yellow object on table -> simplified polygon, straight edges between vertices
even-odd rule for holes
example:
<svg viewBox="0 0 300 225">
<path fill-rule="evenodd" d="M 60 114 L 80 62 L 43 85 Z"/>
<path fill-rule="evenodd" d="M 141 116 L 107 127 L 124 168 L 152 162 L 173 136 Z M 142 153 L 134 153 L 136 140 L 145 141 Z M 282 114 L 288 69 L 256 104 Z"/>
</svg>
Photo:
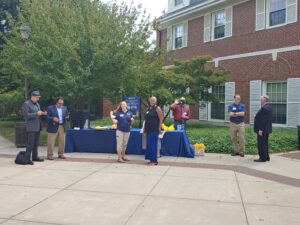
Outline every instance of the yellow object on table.
<svg viewBox="0 0 300 225">
<path fill-rule="evenodd" d="M 94 128 L 94 129 L 99 130 L 107 130 L 110 128 L 107 126 L 97 126 L 95 127 Z"/>
<path fill-rule="evenodd" d="M 174 124 L 173 124 L 169 126 L 168 126 L 163 123 L 162 125 L 162 129 L 165 131 L 171 131 L 175 130 Z"/>
</svg>

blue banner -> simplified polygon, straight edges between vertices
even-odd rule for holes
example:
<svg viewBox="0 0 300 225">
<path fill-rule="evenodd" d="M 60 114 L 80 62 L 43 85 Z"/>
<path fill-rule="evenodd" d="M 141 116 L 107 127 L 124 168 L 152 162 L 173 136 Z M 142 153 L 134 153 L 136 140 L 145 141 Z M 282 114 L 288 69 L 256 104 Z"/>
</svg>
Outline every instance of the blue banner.
<svg viewBox="0 0 300 225">
<path fill-rule="evenodd" d="M 133 114 L 136 114 L 137 111 L 140 111 L 140 97 L 130 97 L 126 96 L 125 99 L 126 102 L 129 110 L 133 112 Z"/>
</svg>

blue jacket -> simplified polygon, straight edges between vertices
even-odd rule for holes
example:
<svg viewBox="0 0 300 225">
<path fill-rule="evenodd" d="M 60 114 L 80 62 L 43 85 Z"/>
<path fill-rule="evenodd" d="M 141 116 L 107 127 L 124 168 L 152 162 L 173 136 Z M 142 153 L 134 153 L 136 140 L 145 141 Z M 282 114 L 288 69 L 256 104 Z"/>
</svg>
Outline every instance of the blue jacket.
<svg viewBox="0 0 300 225">
<path fill-rule="evenodd" d="M 52 105 L 47 107 L 47 122 L 48 120 L 47 127 L 47 132 L 50 133 L 56 133 L 59 127 L 59 123 L 53 121 L 54 116 L 55 117 L 59 118 L 58 111 L 56 105 Z M 62 111 L 63 125 L 65 125 L 65 119 L 68 115 L 68 111 L 66 106 L 62 106 Z"/>
</svg>

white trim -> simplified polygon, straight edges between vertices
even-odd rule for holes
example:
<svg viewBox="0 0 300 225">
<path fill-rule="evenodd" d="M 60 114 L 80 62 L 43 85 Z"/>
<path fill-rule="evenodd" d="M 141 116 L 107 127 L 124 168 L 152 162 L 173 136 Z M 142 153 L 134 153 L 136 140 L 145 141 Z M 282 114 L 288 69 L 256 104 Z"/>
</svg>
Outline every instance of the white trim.
<svg viewBox="0 0 300 225">
<path fill-rule="evenodd" d="M 215 41 L 226 38 L 225 29 L 226 31 L 226 16 L 225 7 L 224 9 L 218 10 L 211 13 L 211 41 Z M 216 14 L 218 13 L 222 13 L 220 12 L 224 12 L 225 17 L 224 28 L 224 37 L 216 38 L 215 37 L 215 24 Z"/>
<path fill-rule="evenodd" d="M 249 103 L 250 101 L 249 110 L 249 124 L 254 124 L 254 116 L 257 112 L 261 106 L 260 105 L 260 98 L 262 94 L 262 81 L 260 80 L 250 80 L 250 87 L 249 85 L 250 90 Z"/>
<path fill-rule="evenodd" d="M 172 25 L 172 49 L 170 50 L 178 50 L 184 48 L 186 48 L 188 45 L 188 21 L 183 21 L 183 22 Z M 175 46 L 176 43 L 175 42 L 176 34 L 175 36 L 174 29 L 175 27 L 179 27 L 177 26 L 182 26 L 182 46 L 177 48 Z M 186 28 L 186 33 L 184 33 L 184 32 Z"/>
<path fill-rule="evenodd" d="M 228 60 L 237 59 L 243 58 L 252 57 L 263 55 L 275 55 L 279 53 L 292 51 L 296 51 L 300 50 L 300 45 L 296 45 L 298 46 L 293 46 L 282 48 L 265 50 L 263 51 L 259 51 L 246 53 L 234 55 L 226 56 L 222 57 L 218 57 L 214 58 L 211 62 L 215 63 L 215 68 L 217 64 L 217 62 Z"/>
<path fill-rule="evenodd" d="M 286 84 L 288 83 L 287 79 L 283 80 L 266 80 L 262 81 L 262 93 L 263 95 L 267 95 L 267 84 L 272 83 L 286 83 Z M 288 86 L 287 84 L 287 89 L 286 100 L 285 105 L 286 103 L 286 123 L 282 124 L 276 123 L 271 123 L 274 125 L 278 126 L 287 127 L 288 123 L 288 95 L 289 89 L 288 91 Z M 285 102 L 281 102 L 278 104 L 282 104 Z M 273 103 L 272 100 L 271 103 Z"/>
<path fill-rule="evenodd" d="M 266 8 L 265 6 L 266 16 L 266 22 L 265 20 L 266 24 L 265 24 L 266 29 L 270 29 L 279 27 L 287 25 L 287 0 L 286 1 L 286 6 L 285 10 L 286 10 L 285 22 L 283 23 L 271 26 L 270 25 L 270 0 L 265 0 L 265 4 Z"/>
<path fill-rule="evenodd" d="M 277 60 L 277 57 L 278 53 L 277 52 L 273 52 L 272 55 L 272 60 L 275 61 Z"/>
<path fill-rule="evenodd" d="M 266 14 L 265 16 L 266 10 L 266 0 L 256 0 L 256 12 L 255 29 L 257 31 L 263 30 L 265 29 L 266 19 Z M 261 12 L 257 12 L 260 10 L 258 8 L 259 2 L 263 2 L 262 12 L 261 10 Z M 258 27 L 259 21 L 258 19 L 261 19 L 263 20 L 262 23 L 262 27 Z M 263 16 L 260 18 L 259 17 L 259 16 Z"/>
</svg>

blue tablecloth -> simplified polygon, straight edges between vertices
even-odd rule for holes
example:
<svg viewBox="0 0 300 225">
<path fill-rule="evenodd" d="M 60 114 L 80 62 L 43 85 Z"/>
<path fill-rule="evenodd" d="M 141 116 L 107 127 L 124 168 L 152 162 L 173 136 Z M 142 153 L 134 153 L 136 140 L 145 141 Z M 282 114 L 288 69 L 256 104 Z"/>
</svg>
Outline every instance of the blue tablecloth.
<svg viewBox="0 0 300 225">
<path fill-rule="evenodd" d="M 81 152 L 104 153 L 116 153 L 116 130 L 98 130 L 92 129 L 76 130 L 68 129 L 66 133 L 65 153 L 76 152 Z M 173 156 L 194 157 L 194 152 L 190 148 L 189 140 L 185 131 L 167 131 L 164 136 L 161 142 L 161 155 L 168 156 Z M 140 129 L 131 129 L 129 141 L 127 147 L 126 154 L 133 154 L 144 155 L 145 151 L 142 147 L 142 134 L 140 133 Z"/>
</svg>

